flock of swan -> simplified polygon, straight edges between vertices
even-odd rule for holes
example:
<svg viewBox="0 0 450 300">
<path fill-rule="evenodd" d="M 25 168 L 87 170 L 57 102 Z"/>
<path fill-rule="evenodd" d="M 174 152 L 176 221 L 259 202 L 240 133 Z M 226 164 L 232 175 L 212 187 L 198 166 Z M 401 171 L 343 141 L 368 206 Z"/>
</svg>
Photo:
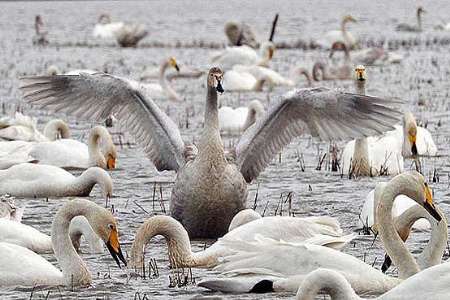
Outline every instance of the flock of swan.
<svg viewBox="0 0 450 300">
<path fill-rule="evenodd" d="M 167 243 L 169 264 L 173 268 L 205 268 L 215 270 L 218 275 L 200 280 L 197 286 L 226 293 L 295 292 L 297 299 L 313 299 L 320 293 L 329 294 L 334 300 L 359 299 L 360 294 L 377 294 L 382 299 L 447 299 L 450 293 L 447 281 L 450 271 L 450 262 L 441 262 L 447 245 L 447 218 L 433 200 L 432 190 L 419 170 L 405 170 L 405 160 L 439 155 L 430 131 L 417 125 L 415 117 L 410 111 L 400 111 L 398 100 L 366 94 L 366 85 L 370 82 L 365 65 L 374 66 L 401 62 L 401 57 L 382 48 L 357 49 L 357 40 L 346 28 L 357 20 L 349 15 L 342 19 L 341 30 L 327 33 L 319 43 L 330 49 L 329 62 L 315 62 L 311 73 L 301 66 L 294 66 L 290 75 L 283 75 L 270 67 L 272 59 L 277 52 L 273 39 L 274 27 L 269 41 L 258 42 L 249 25 L 236 22 L 227 23 L 224 30 L 232 45 L 211 54 L 209 70 L 193 70 L 183 74 L 177 60 L 170 56 L 163 60 L 158 70 L 142 75 L 140 81 L 92 70 L 74 70 L 64 73 L 55 68 L 46 75 L 20 77 L 20 85 L 24 102 L 37 108 L 99 123 L 109 119 L 117 122 L 133 135 L 137 143 L 158 171 L 173 171 L 175 178 L 170 198 L 170 215 L 156 215 L 142 220 L 127 254 L 123 255 L 119 239 L 119 224 L 111 211 L 83 197 L 88 196 L 97 184 L 107 202 L 113 194 L 113 183 L 110 172 L 116 168 L 118 152 L 107 127 L 96 125 L 88 132 L 87 144 L 72 138 L 70 126 L 60 119 L 50 120 L 41 132 L 34 118 L 18 113 L 0 118 L 0 272 L 0 287 L 71 286 L 83 287 L 93 284 L 94 279 L 82 257 L 80 244 L 85 241 L 91 254 L 104 253 L 104 244 L 119 267 L 123 264 L 128 275 L 141 273 L 154 236 L 163 236 Z M 381 271 L 341 250 L 358 236 L 354 233 L 346 233 L 336 218 L 329 216 L 296 217 L 290 216 L 262 216 L 247 206 L 248 188 L 282 150 L 296 138 L 307 134 L 320 141 L 348 141 L 343 148 L 340 169 L 351 178 L 391 176 L 388 180 L 381 180 L 367 196 L 361 211 L 360 222 L 379 237 L 386 253 Z M 178 106 L 187 97 L 170 84 L 178 76 L 204 79 L 204 125 L 195 143 L 183 139 L 179 127 L 160 106 L 159 101 Z M 22 216 L 31 213 L 15 206 L 14 198 L 78 197 L 64 202 L 53 216 L 50 236 L 22 222 Z M 115 23 L 105 13 L 95 26 L 93 34 L 98 38 L 115 39 L 122 47 L 134 47 L 148 33 L 142 25 Z M 270 91 L 276 88 L 285 90 L 280 99 L 267 107 L 258 99 L 251 99 L 246 107 L 231 107 L 220 103 L 223 92 Z M 419 255 L 415 258 L 404 244 L 413 229 L 430 230 L 431 238 Z M 354 90 L 348 92 L 317 86 L 317 81 L 354 81 Z M 192 252 L 191 239 L 216 239 L 212 245 L 202 251 Z M 425 12 L 420 6 L 417 11 L 418 26 L 399 24 L 396 30 L 421 32 L 421 15 Z M 36 23 L 37 44 L 45 44 L 42 18 L 37 16 Z M 222 135 L 239 137 L 235 145 L 225 148 Z M 58 263 L 59 269 L 43 257 L 44 253 L 53 254 Z M 385 273 L 392 263 L 398 270 L 398 278 Z M 344 52 L 344 59 L 332 59 L 336 51 Z M 78 178 L 72 174 L 73 170 L 82 170 Z M 172 75 L 165 74 L 171 68 Z"/>
</svg>

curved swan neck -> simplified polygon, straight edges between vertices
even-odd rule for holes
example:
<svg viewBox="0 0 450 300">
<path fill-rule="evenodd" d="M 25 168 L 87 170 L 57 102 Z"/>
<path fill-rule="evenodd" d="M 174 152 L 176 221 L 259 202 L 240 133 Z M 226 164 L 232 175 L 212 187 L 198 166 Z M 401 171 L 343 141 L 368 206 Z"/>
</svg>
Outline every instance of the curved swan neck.
<svg viewBox="0 0 450 300">
<path fill-rule="evenodd" d="M 203 258 L 198 254 L 193 253 L 191 249 L 190 240 L 187 232 L 179 222 L 168 216 L 155 216 L 143 222 L 145 223 L 139 228 L 132 246 L 131 253 L 131 266 L 138 270 L 142 269 L 144 262 L 144 250 L 146 245 L 154 236 L 161 235 L 164 237 L 167 243 L 170 263 L 173 268 L 186 267 L 190 267 L 207 264 L 207 257 Z"/>
<path fill-rule="evenodd" d="M 436 265 L 441 263 L 443 255 L 447 246 L 448 234 L 447 221 L 444 213 L 440 210 L 438 206 L 434 206 L 438 212 L 442 216 L 442 220 L 438 222 L 427 212 L 421 207 L 422 215 L 430 222 L 432 230 L 430 239 L 425 247 L 417 259 L 419 265 L 422 270 L 428 267 Z"/>
<path fill-rule="evenodd" d="M 322 291 L 329 295 L 332 300 L 352 300 L 361 299 L 355 292 L 344 276 L 339 273 L 338 272 L 326 269 L 317 269 L 309 274 L 303 281 L 298 290 L 296 297 L 297 300 L 314 300 L 318 294 Z"/>
<path fill-rule="evenodd" d="M 50 121 L 46 124 L 46 125 L 44 129 L 44 135 L 47 139 L 51 141 L 55 141 L 58 137 L 59 136 L 64 139 L 66 139 L 70 138 L 70 131 L 68 125 L 63 121 L 59 119 L 55 119 Z"/>
<path fill-rule="evenodd" d="M 108 173 L 104 170 L 98 167 L 91 167 L 85 171 L 78 177 L 74 180 L 74 184 L 73 188 L 79 192 L 77 193 L 88 196 L 92 189 L 95 184 L 99 184 L 101 186 L 104 197 L 110 197 L 112 194 L 112 180 Z"/>
<path fill-rule="evenodd" d="M 381 195 L 376 212 L 379 226 L 378 230 L 383 244 L 386 251 L 393 261 L 399 270 L 399 279 L 405 279 L 419 272 L 420 270 L 416 262 L 402 241 L 395 228 L 392 217 L 392 209 L 394 200 L 397 196 L 403 194 L 413 199 L 420 199 L 421 197 L 418 183 L 410 178 L 407 174 L 400 174 L 393 178 L 385 187 Z"/>
<path fill-rule="evenodd" d="M 304 68 L 300 68 L 297 70 L 297 74 L 300 75 L 304 75 L 307 81 L 307 85 L 310 86 L 312 85 L 312 82 L 311 77 L 308 71 Z"/>
<path fill-rule="evenodd" d="M 89 163 L 90 166 L 97 166 L 102 168 L 106 168 L 106 161 L 105 157 L 102 153 L 100 147 L 100 138 L 108 149 L 108 153 L 115 155 L 115 147 L 111 137 L 107 129 L 102 126 L 95 126 L 90 132 L 88 143 Z"/>
<path fill-rule="evenodd" d="M 322 73 L 322 79 L 326 79 L 327 78 L 326 69 L 324 64 L 320 62 L 316 62 L 313 67 L 312 74 L 314 80 L 316 81 L 320 81 L 319 74 L 320 73 Z"/>
<path fill-rule="evenodd" d="M 69 235 L 72 242 L 76 250 L 80 249 L 81 236 L 83 236 L 87 243 L 89 247 L 91 253 L 99 253 L 103 252 L 103 246 L 100 238 L 95 233 L 87 220 L 84 216 L 77 216 L 72 219 L 69 228 Z"/>
<path fill-rule="evenodd" d="M 261 103 L 257 100 L 253 100 L 250 104 L 249 103 L 248 110 L 245 122 L 243 126 L 243 131 L 244 131 L 256 122 L 256 120 L 260 118 L 265 112 L 264 108 Z"/>
<path fill-rule="evenodd" d="M 160 66 L 159 75 L 159 82 L 163 90 L 167 92 L 169 99 L 176 100 L 180 100 L 179 96 L 169 83 L 168 83 L 166 78 L 165 73 L 170 64 L 168 60 L 164 60 L 161 64 Z"/>
<path fill-rule="evenodd" d="M 70 286 L 82 286 L 89 285 L 92 281 L 91 276 L 85 264 L 76 252 L 69 237 L 69 228 L 71 220 L 76 216 L 83 215 L 89 219 L 94 210 L 92 207 L 97 205 L 87 200 L 78 199 L 70 201 L 66 204 L 58 211 L 52 224 L 52 233 L 51 235 L 54 252 L 62 271 L 63 275 L 64 284 Z"/>
</svg>

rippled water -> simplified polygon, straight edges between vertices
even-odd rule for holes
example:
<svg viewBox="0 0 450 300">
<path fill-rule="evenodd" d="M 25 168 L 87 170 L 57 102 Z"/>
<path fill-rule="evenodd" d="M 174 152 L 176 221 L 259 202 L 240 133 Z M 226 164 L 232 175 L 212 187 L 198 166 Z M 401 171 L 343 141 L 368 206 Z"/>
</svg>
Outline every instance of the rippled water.
<svg viewBox="0 0 450 300">
<path fill-rule="evenodd" d="M 223 23 L 230 19 L 244 20 L 254 27 L 260 40 L 267 38 L 273 15 L 277 12 L 281 13 L 275 40 L 289 42 L 315 39 L 328 30 L 338 28 L 340 16 L 351 13 L 361 22 L 351 26 L 351 30 L 366 41 L 397 41 L 397 52 L 406 56 L 402 64 L 368 69 L 368 94 L 406 99 L 403 109 L 413 111 L 421 122 L 432 132 L 442 157 L 424 160 L 424 173 L 429 178 L 436 169 L 441 182 L 432 184 L 436 201 L 446 213 L 450 211 L 448 189 L 449 185 L 448 140 L 450 135 L 448 97 L 450 65 L 449 56 L 450 45 L 444 42 L 450 38 L 450 33 L 433 31 L 434 25 L 445 22 L 450 6 L 449 1 L 419 1 L 428 12 L 424 17 L 425 32 L 419 35 L 395 32 L 393 29 L 398 22 L 415 22 L 415 7 L 420 3 L 411 1 L 287 1 L 169 1 L 162 0 L 141 2 L 124 1 L 66 2 L 0 2 L 0 35 L 0 100 L 3 104 L 1 114 L 10 113 L 16 108 L 39 118 L 41 125 L 54 116 L 30 108 L 22 104 L 17 78 L 23 74 L 43 74 L 48 66 L 54 64 L 64 71 L 82 68 L 105 70 L 114 74 L 138 78 L 145 67 L 156 65 L 171 54 L 176 57 L 181 66 L 207 67 L 211 49 L 193 48 L 151 48 L 152 41 L 172 46 L 177 42 L 188 44 L 197 41 L 224 44 Z M 258 211 L 262 212 L 267 204 L 266 215 L 273 215 L 283 193 L 293 192 L 293 209 L 298 216 L 331 215 L 340 221 L 345 231 L 352 232 L 358 229 L 358 215 L 366 195 L 378 182 L 389 178 L 367 178 L 349 180 L 327 170 L 316 171 L 317 159 L 327 151 L 328 145 L 304 137 L 296 140 L 283 151 L 280 159 L 276 159 L 249 188 L 248 205 L 252 205 L 259 185 Z M 162 299 L 169 297 L 188 298 L 198 294 L 214 295 L 192 285 L 174 288 L 169 286 L 169 275 L 173 276 L 168 267 L 167 250 L 163 240 L 156 238 L 149 245 L 147 258 L 152 257 L 157 261 L 160 274 L 159 278 L 127 280 L 122 270 L 118 269 L 108 254 L 83 256 L 94 277 L 93 286 L 85 289 L 15 290 L 0 290 L 1 297 L 22 298 L 44 298 L 50 293 L 50 298 L 68 298 L 127 299 L 134 298 L 136 293 Z M 136 229 L 150 215 L 163 213 L 167 208 L 174 174 L 170 172 L 158 173 L 139 148 L 127 146 L 119 149 L 118 170 L 111 173 L 114 181 L 114 205 L 119 223 L 123 250 L 129 250 Z M 184 140 L 197 140 L 201 131 L 205 93 L 204 79 L 175 80 L 175 87 L 185 100 L 180 106 L 165 102 L 158 102 L 181 127 Z M 114 42 L 95 41 L 90 34 L 99 14 L 109 12 L 115 19 L 143 23 L 149 28 L 150 34 L 138 49 L 122 49 L 114 46 Z M 17 199 L 18 204 L 27 206 L 23 222 L 49 234 L 52 218 L 65 199 Z M 323 50 L 277 50 L 272 67 L 285 75 L 295 66 L 311 67 L 314 61 L 327 57 Z M 343 250 L 379 267 L 383 253 L 379 240 L 372 247 L 372 237 L 361 236 Z M 269 93 L 232 94 L 227 92 L 220 98 L 224 105 L 243 105 L 256 97 L 267 105 L 286 90 L 281 87 Z M 41 14 L 49 31 L 50 46 L 43 48 L 33 46 L 31 40 L 34 33 L 33 24 L 35 14 Z M 85 140 L 89 129 L 94 124 L 62 115 L 57 116 L 68 119 L 75 135 Z M 407 243 L 415 254 L 421 250 L 429 237 L 429 232 L 416 232 Z M 193 269 L 193 275 L 196 280 L 215 275 L 212 271 Z M 352 82 L 331 82 L 324 85 L 353 90 Z M 228 299 L 257 299 L 256 295 L 219 295 Z M 101 205 L 104 201 L 96 188 L 89 198 Z M 306 170 L 302 173 L 297 160 L 300 153 L 304 156 Z M 162 190 L 162 201 L 151 196 L 155 187 Z M 206 241 L 193 241 L 194 250 L 202 249 Z M 272 294 L 264 298 L 293 297 L 289 294 Z M 235 142 L 237 138 L 225 137 L 225 145 Z M 55 263 L 53 256 L 47 255 L 48 259 Z"/>
</svg>

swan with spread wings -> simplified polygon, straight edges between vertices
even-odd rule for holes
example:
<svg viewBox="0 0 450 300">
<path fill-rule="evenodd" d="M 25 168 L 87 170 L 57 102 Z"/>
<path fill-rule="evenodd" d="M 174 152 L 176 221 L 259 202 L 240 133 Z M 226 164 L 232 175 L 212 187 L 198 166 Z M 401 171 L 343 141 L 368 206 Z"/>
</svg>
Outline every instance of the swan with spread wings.
<svg viewBox="0 0 450 300">
<path fill-rule="evenodd" d="M 57 112 L 63 112 L 91 120 L 102 120 L 112 114 L 131 132 L 158 170 L 172 170 L 178 173 L 172 192 L 170 204 L 171 215 L 181 222 L 188 232 L 191 238 L 216 238 L 225 234 L 234 215 L 245 207 L 247 195 L 247 184 L 253 181 L 267 166 L 275 155 L 296 137 L 308 131 L 312 136 L 325 140 L 338 140 L 378 134 L 392 128 L 392 124 L 398 121 L 400 113 L 389 107 L 391 100 L 368 96 L 345 93 L 323 88 L 296 89 L 289 92 L 261 118 L 252 126 L 245 131 L 235 150 L 235 158 L 226 157 L 220 135 L 218 115 L 218 94 L 224 91 L 222 87 L 223 72 L 215 66 L 209 70 L 207 78 L 207 92 L 204 129 L 197 146 L 185 144 L 176 125 L 139 86 L 131 86 L 126 79 L 104 74 L 91 74 L 26 77 L 21 79 L 25 100 L 33 105 Z"/>
</svg>

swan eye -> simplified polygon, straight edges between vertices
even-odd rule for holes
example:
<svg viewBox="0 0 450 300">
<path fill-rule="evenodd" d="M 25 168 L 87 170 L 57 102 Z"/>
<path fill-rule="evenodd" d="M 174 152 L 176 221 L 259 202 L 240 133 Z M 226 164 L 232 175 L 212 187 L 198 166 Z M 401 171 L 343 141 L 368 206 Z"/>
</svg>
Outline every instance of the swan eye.
<svg viewBox="0 0 450 300">
<path fill-rule="evenodd" d="M 112 224 L 108 224 L 109 229 L 114 230 L 114 225 Z"/>
</svg>

